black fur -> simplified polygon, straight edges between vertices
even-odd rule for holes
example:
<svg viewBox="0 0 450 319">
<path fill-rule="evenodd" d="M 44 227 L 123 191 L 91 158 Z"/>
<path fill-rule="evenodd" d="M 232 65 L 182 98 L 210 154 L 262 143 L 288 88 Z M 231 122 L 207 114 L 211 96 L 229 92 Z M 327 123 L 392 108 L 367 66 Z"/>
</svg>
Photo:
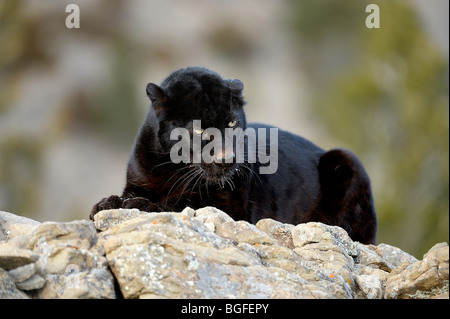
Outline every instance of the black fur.
<svg viewBox="0 0 450 319">
<path fill-rule="evenodd" d="M 243 108 L 245 103 L 242 96 L 243 84 L 238 80 L 224 80 L 217 74 L 206 69 L 195 67 L 175 71 L 158 86 L 151 83 L 147 86 L 147 94 L 153 104 L 137 136 L 127 171 L 127 182 L 122 196 L 111 196 L 94 205 L 90 215 L 91 220 L 99 210 L 117 208 L 138 208 L 145 211 L 182 211 L 187 205 L 195 209 L 206 206 L 214 206 L 224 211 L 236 220 L 244 220 L 254 223 L 263 218 L 272 218 L 282 222 L 294 224 L 315 221 L 343 227 L 352 239 L 365 243 L 375 243 L 377 224 L 369 178 L 358 158 L 347 150 L 339 149 L 326 152 L 306 139 L 281 130 L 278 131 L 278 171 L 274 174 L 259 174 L 260 163 L 222 163 L 174 164 L 169 157 L 170 148 L 177 142 L 169 139 L 171 130 L 176 127 L 185 127 L 192 132 L 192 121 L 199 118 L 203 128 L 214 127 L 224 131 L 228 123 L 236 121 L 238 128 L 270 128 L 260 124 L 247 124 Z"/>
</svg>

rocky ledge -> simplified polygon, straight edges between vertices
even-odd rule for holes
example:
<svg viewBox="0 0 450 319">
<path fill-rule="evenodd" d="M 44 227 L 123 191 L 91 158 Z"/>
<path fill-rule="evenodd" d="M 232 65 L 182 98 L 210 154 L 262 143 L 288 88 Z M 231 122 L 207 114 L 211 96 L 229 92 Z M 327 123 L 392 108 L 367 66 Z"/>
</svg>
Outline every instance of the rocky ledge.
<svg viewBox="0 0 450 319">
<path fill-rule="evenodd" d="M 196 210 L 186 208 L 182 213 L 148 213 L 133 209 L 100 211 L 95 217 L 95 222 L 84 220 L 68 222 L 47 222 L 41 223 L 5 212 L 0 212 L 0 298 L 367 298 L 371 299 L 392 298 L 449 298 L 449 247 L 447 243 L 436 244 L 419 260 L 398 248 L 386 244 L 366 245 L 352 241 L 343 229 L 314 222 L 294 226 L 269 219 L 260 220 L 255 226 L 243 221 L 235 221 L 225 213 L 211 206 Z"/>
</svg>

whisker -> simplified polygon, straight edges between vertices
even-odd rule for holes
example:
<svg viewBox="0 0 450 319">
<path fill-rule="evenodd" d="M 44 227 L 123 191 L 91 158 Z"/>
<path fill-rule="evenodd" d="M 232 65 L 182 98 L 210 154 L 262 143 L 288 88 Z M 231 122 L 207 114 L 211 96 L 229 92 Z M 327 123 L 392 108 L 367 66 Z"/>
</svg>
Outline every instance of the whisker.
<svg viewBox="0 0 450 319">
<path fill-rule="evenodd" d="M 183 170 L 185 169 L 189 169 L 191 167 L 187 166 L 183 166 L 185 167 L 182 167 L 174 171 L 172 175 L 166 182 L 163 187 L 164 189 L 166 186 L 173 177 L 177 176 L 177 172 L 178 173 Z"/>
<path fill-rule="evenodd" d="M 194 170 L 186 177 L 185 177 L 180 185 L 181 187 L 181 184 L 184 184 L 184 186 L 179 195 L 177 198 L 176 202 L 173 204 L 176 205 L 183 196 L 186 189 L 191 182 L 197 177 L 198 173 L 198 171 Z"/>
<path fill-rule="evenodd" d="M 230 186 L 232 192 L 235 188 L 235 184 L 233 182 L 231 178 L 226 178 L 226 181 L 229 186 Z"/>
<path fill-rule="evenodd" d="M 172 161 L 168 161 L 161 163 L 157 165 L 153 166 L 150 172 L 153 172 L 153 170 L 161 166 L 173 163 Z"/>
<path fill-rule="evenodd" d="M 196 171 L 195 170 L 191 170 L 187 172 L 179 177 L 174 183 L 169 190 L 166 199 L 166 205 L 170 197 L 170 195 L 172 191 L 173 188 L 175 192 L 183 183 L 183 182 L 190 178 L 192 175 L 196 173 Z M 177 187 L 174 189 L 175 185 Z"/>
<path fill-rule="evenodd" d="M 193 186 L 192 187 L 192 192 L 194 191 L 195 187 L 196 186 L 198 182 L 202 180 L 202 176 L 201 171 L 198 171 L 198 174 L 196 176 L 196 180 Z M 201 184 L 199 184 L 199 189 L 200 199 L 202 200 L 201 188 Z"/>
</svg>

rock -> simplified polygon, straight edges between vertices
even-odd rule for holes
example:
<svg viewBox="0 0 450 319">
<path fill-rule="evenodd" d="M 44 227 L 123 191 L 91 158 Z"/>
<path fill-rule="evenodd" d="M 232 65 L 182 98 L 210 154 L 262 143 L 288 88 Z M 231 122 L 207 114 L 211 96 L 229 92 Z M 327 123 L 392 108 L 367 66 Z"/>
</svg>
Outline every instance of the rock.
<svg viewBox="0 0 450 319">
<path fill-rule="evenodd" d="M 35 263 L 31 263 L 26 265 L 13 269 L 8 272 L 10 276 L 14 281 L 15 283 L 19 283 L 24 281 L 32 277 L 36 272 L 36 267 Z"/>
<path fill-rule="evenodd" d="M 63 245 L 77 249 L 84 249 L 89 250 L 96 244 L 96 235 L 97 231 L 91 221 L 83 220 L 79 221 L 75 221 L 63 223 L 53 222 L 47 222 L 43 223 L 37 227 L 30 237 L 28 248 L 41 253 L 46 253 L 45 249 L 58 245 Z"/>
<path fill-rule="evenodd" d="M 40 223 L 31 219 L 9 213 L 8 212 L 0 211 L 0 241 L 9 241 L 19 236 L 26 237 L 33 232 L 33 231 Z"/>
<path fill-rule="evenodd" d="M 294 245 L 292 239 L 291 232 L 294 227 L 294 225 L 287 224 L 276 221 L 272 219 L 266 218 L 268 219 L 263 219 L 259 220 L 256 224 L 256 228 L 264 232 L 268 235 L 276 240 L 277 244 L 285 247 L 293 249 Z"/>
<path fill-rule="evenodd" d="M 102 246 L 97 246 L 97 231 L 92 222 L 84 220 L 64 223 L 46 222 L 38 226 L 30 237 L 28 247 L 41 256 L 37 264 L 39 271 L 46 274 L 47 283 L 36 295 L 40 298 L 115 298 L 114 285 L 114 280 L 109 270 Z"/>
<path fill-rule="evenodd" d="M 235 222 L 227 215 L 209 208 L 193 215 L 192 210 L 183 214 L 167 213 L 152 213 L 124 221 L 101 233 L 99 242 L 103 245 L 109 263 L 125 298 L 228 298 L 232 297 L 243 298 L 332 298 L 338 296 L 352 297 L 347 288 L 342 288 L 343 282 L 329 279 L 326 274 L 313 269 L 314 265 L 303 260 L 289 248 L 277 245 L 274 239 L 251 224 L 241 221 Z M 94 219 L 97 226 L 109 216 L 109 212 L 99 212 Z M 215 224 L 215 234 L 202 222 Z M 311 278 L 315 282 L 307 282 Z"/>
<path fill-rule="evenodd" d="M 392 298 L 449 298 L 448 243 L 437 244 L 419 260 L 398 248 L 386 244 L 366 245 L 352 241 L 343 228 L 312 222 L 293 226 L 269 219 L 261 220 L 255 225 L 242 221 L 236 221 L 224 212 L 214 207 L 207 207 L 195 210 L 188 207 L 181 212 L 146 213 L 135 209 L 122 209 L 102 211 L 97 214 L 94 222 L 84 220 L 60 223 L 54 222 L 41 223 L 0 211 L 0 298 L 114 298 L 118 297 L 133 298 L 357 298 L 371 299 Z"/>
<path fill-rule="evenodd" d="M 398 248 L 383 243 L 376 246 L 372 245 L 368 245 L 368 248 L 372 250 L 385 260 L 395 267 L 399 267 L 402 263 L 406 262 L 410 264 L 417 262 L 418 260 L 414 257 Z"/>
<path fill-rule="evenodd" d="M 107 229 L 115 225 L 122 223 L 122 222 L 133 218 L 139 216 L 146 214 L 145 212 L 141 212 L 136 209 L 114 209 L 108 210 L 103 212 L 102 218 L 95 218 L 95 225 L 96 229 L 102 231 Z"/>
<path fill-rule="evenodd" d="M 27 249 L 18 248 L 14 246 L 7 242 L 0 242 L 0 267 L 6 270 L 10 270 L 19 267 L 35 262 L 39 257 L 39 255 Z"/>
<path fill-rule="evenodd" d="M 443 298 L 448 298 L 449 264 L 449 247 L 447 243 L 439 243 L 434 246 L 424 255 L 424 259 L 411 264 L 407 262 L 405 262 L 393 270 L 388 277 L 386 284 L 386 298 L 392 298 L 419 299 L 436 297 Z"/>
<path fill-rule="evenodd" d="M 276 241 L 265 233 L 256 228 L 256 226 L 244 221 L 229 221 L 216 225 L 215 229 L 215 233 L 222 237 L 231 239 L 239 243 L 258 244 L 267 244 L 271 245 L 276 243 Z"/>
<path fill-rule="evenodd" d="M 151 213 L 121 223 L 100 234 L 99 243 L 103 244 L 110 267 L 120 286 L 125 298 L 153 297 L 176 298 L 200 298 L 225 297 L 229 292 L 220 277 L 226 274 L 219 274 L 221 269 L 226 273 L 230 270 L 221 268 L 220 264 L 227 264 L 237 268 L 255 264 L 255 259 L 246 255 L 233 246 L 231 241 L 218 236 L 197 220 L 190 218 L 180 218 L 180 214 L 162 213 Z M 216 290 L 212 287 L 207 289 L 216 280 L 223 287 Z M 104 217 L 102 211 L 96 215 L 96 222 Z M 207 290 L 196 288 L 199 285 Z"/>
<path fill-rule="evenodd" d="M 16 282 L 16 287 L 21 290 L 33 290 L 42 288 L 46 282 L 47 281 L 40 276 L 41 275 L 35 274 L 30 278 L 24 281 L 20 282 Z"/>
<path fill-rule="evenodd" d="M 320 269 L 330 277 L 340 281 L 343 286 L 342 288 L 346 291 L 345 295 L 351 294 L 350 292 L 354 287 L 354 279 L 352 273 L 355 268 L 355 262 L 353 257 L 357 255 L 357 250 L 354 243 L 343 229 L 336 226 L 330 226 L 319 223 L 307 223 L 305 224 L 300 224 L 294 227 L 291 232 L 294 247 L 293 251 L 302 258 L 310 262 L 315 269 Z"/>
<path fill-rule="evenodd" d="M 17 288 L 14 282 L 13 278 L 10 277 L 7 271 L 1 268 L 0 269 L 0 299 L 29 299 L 29 298 L 26 294 L 19 290 Z"/>
<path fill-rule="evenodd" d="M 95 268 L 89 271 L 85 271 L 71 270 L 72 265 L 68 265 L 68 272 L 63 274 L 46 274 L 47 284 L 42 289 L 38 290 L 35 298 L 50 299 L 73 299 L 84 298 L 107 299 L 111 299 L 116 297 L 115 294 L 112 274 L 106 269 L 101 269 Z"/>
<path fill-rule="evenodd" d="M 230 222 L 235 222 L 232 218 L 225 213 L 213 207 L 206 207 L 199 209 L 196 211 L 188 207 L 181 213 L 195 218 L 203 223 L 207 228 L 213 232 L 215 232 L 217 227 L 220 227 L 223 223 Z"/>
<path fill-rule="evenodd" d="M 435 268 L 437 269 L 437 274 L 438 278 L 445 280 L 449 280 L 449 247 L 447 243 L 443 242 L 444 243 L 439 243 L 432 247 L 424 256 L 424 262 L 426 262 L 427 266 L 432 269 Z"/>
<path fill-rule="evenodd" d="M 366 297 L 368 299 L 381 299 L 383 296 L 383 287 L 384 285 L 383 280 L 376 276 L 370 275 L 356 275 L 355 277 L 355 281 L 358 286 L 358 288 L 362 291 L 362 295 Z"/>
<path fill-rule="evenodd" d="M 367 266 L 373 269 L 379 269 L 383 270 L 387 272 L 391 272 L 396 266 L 387 261 L 377 254 L 368 246 L 362 244 L 358 242 L 354 242 L 356 254 L 351 256 L 359 266 L 363 266 L 361 265 Z"/>
</svg>

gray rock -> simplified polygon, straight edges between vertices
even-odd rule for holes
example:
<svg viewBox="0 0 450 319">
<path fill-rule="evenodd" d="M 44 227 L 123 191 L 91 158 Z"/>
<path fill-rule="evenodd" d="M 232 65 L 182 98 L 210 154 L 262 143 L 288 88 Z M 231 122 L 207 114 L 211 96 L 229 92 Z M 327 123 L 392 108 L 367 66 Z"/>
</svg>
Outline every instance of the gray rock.
<svg viewBox="0 0 450 319">
<path fill-rule="evenodd" d="M 372 250 L 376 253 L 386 261 L 395 267 L 397 267 L 406 262 L 410 264 L 414 263 L 418 261 L 415 257 L 407 253 L 396 247 L 382 243 L 376 246 L 372 245 L 368 245 L 367 248 Z"/>
<path fill-rule="evenodd" d="M 244 221 L 229 221 L 216 225 L 215 232 L 220 236 L 226 238 L 231 239 L 239 243 L 258 244 L 274 244 L 277 242 L 265 233 L 256 228 L 256 226 Z"/>
<path fill-rule="evenodd" d="M 222 215 L 209 209 L 208 215 L 204 211 L 192 218 L 193 214 L 153 213 L 131 219 L 116 225 L 101 233 L 99 242 L 103 245 L 109 263 L 125 298 L 296 298 L 319 298 L 352 297 L 347 288 L 342 288 L 343 282 L 336 282 L 328 278 L 325 273 L 317 272 L 289 248 L 277 245 L 275 240 L 252 225 L 241 221 L 235 222 Z M 216 234 L 202 224 L 198 219 L 208 223 L 208 217 L 224 219 L 224 223 L 216 225 Z M 105 218 L 104 213 L 100 211 L 97 221 Z"/>
<path fill-rule="evenodd" d="M 420 261 L 398 248 L 386 244 L 366 245 L 353 241 L 342 228 L 312 222 L 294 226 L 269 219 L 262 219 L 255 225 L 242 221 L 235 221 L 223 211 L 213 207 L 207 207 L 197 210 L 187 207 L 180 213 L 148 213 L 133 209 L 106 210 L 96 214 L 94 223 L 85 220 L 62 223 L 52 222 L 39 223 L 7 213 L 0 214 L 0 268 L 0 298 L 28 298 L 27 291 L 34 298 L 116 298 L 114 280 L 118 285 L 124 298 L 362 298 L 369 299 L 392 298 L 448 298 L 449 290 L 448 243 L 436 244 Z"/>
<path fill-rule="evenodd" d="M 447 243 L 439 243 L 434 246 L 425 254 L 423 259 L 411 264 L 406 261 L 392 271 L 389 276 L 386 283 L 386 298 L 418 299 L 438 297 L 449 298 L 448 290 L 449 274 L 448 268 L 449 266 L 449 247 Z"/>
<path fill-rule="evenodd" d="M 214 207 L 207 206 L 196 211 L 190 208 L 183 210 L 181 214 L 185 214 L 188 216 L 195 217 L 195 219 L 203 223 L 207 228 L 213 232 L 215 232 L 218 227 L 223 224 L 229 222 L 235 222 L 232 218 L 222 211 Z"/>
<path fill-rule="evenodd" d="M 264 232 L 276 240 L 277 244 L 289 248 L 293 249 L 294 247 L 291 232 L 294 227 L 294 225 L 282 223 L 268 218 L 266 219 L 262 219 L 257 222 L 255 226 L 260 230 Z"/>
<path fill-rule="evenodd" d="M 1 268 L 0 269 L 0 299 L 29 299 L 29 298 L 26 294 L 19 290 L 17 288 L 14 282 L 13 278 L 10 277 L 7 271 Z"/>
<path fill-rule="evenodd" d="M 18 248 L 14 246 L 7 242 L 0 242 L 0 267 L 6 270 L 10 270 L 19 267 L 35 262 L 39 257 L 39 255 L 27 249 Z"/>
<path fill-rule="evenodd" d="M 343 284 L 343 288 L 348 292 L 354 287 L 354 280 L 352 272 L 356 268 L 354 259 L 352 257 L 357 255 L 357 251 L 354 244 L 344 230 L 336 226 L 330 226 L 319 223 L 307 223 L 298 225 L 291 231 L 293 243 L 295 247 L 293 251 L 306 260 L 313 264 L 315 268 L 320 269 Z"/>
<path fill-rule="evenodd" d="M 96 229 L 102 231 L 107 229 L 113 226 L 121 223 L 127 220 L 146 214 L 145 212 L 141 212 L 136 209 L 113 209 L 111 210 L 103 211 L 102 214 L 96 214 L 94 217 L 94 222 Z"/>
<path fill-rule="evenodd" d="M 35 298 L 48 299 L 112 299 L 116 297 L 114 290 L 112 274 L 105 268 L 95 268 L 89 271 L 70 271 L 66 274 L 46 274 L 47 284 L 36 293 Z M 73 266 L 69 265 L 68 270 Z"/>
<path fill-rule="evenodd" d="M 43 287 L 46 282 L 46 280 L 39 275 L 35 273 L 32 277 L 27 279 L 27 280 L 20 282 L 16 282 L 16 287 L 21 290 L 26 290 L 24 291 L 39 289 Z"/>
<path fill-rule="evenodd" d="M 14 269 L 9 270 L 8 272 L 10 276 L 16 283 L 25 281 L 26 280 L 32 277 L 36 272 L 36 267 L 35 263 L 31 263 Z"/>
<path fill-rule="evenodd" d="M 4 211 L 0 211 L 0 241 L 9 241 L 13 239 L 18 236 L 25 237 L 33 232 L 33 231 L 40 223 L 31 219 L 24 217 L 15 215 Z"/>
<path fill-rule="evenodd" d="M 384 288 L 384 281 L 377 276 L 371 275 L 356 275 L 355 280 L 358 287 L 362 293 L 362 297 L 369 299 L 381 299 L 383 296 Z"/>
<path fill-rule="evenodd" d="M 391 272 L 395 267 L 394 265 L 384 259 L 370 248 L 370 246 L 364 245 L 358 242 L 354 243 L 356 250 L 356 254 L 352 256 L 358 265 L 362 265 L 383 270 L 387 272 Z M 389 259 L 392 260 L 392 258 Z"/>
<path fill-rule="evenodd" d="M 114 280 L 112 275 L 109 271 L 103 248 L 97 245 L 97 231 L 92 222 L 84 220 L 64 223 L 46 222 L 38 226 L 30 237 L 28 247 L 41 256 L 36 265 L 40 272 L 46 274 L 46 284 L 37 294 L 37 298 L 115 298 L 114 285 Z"/>
</svg>

